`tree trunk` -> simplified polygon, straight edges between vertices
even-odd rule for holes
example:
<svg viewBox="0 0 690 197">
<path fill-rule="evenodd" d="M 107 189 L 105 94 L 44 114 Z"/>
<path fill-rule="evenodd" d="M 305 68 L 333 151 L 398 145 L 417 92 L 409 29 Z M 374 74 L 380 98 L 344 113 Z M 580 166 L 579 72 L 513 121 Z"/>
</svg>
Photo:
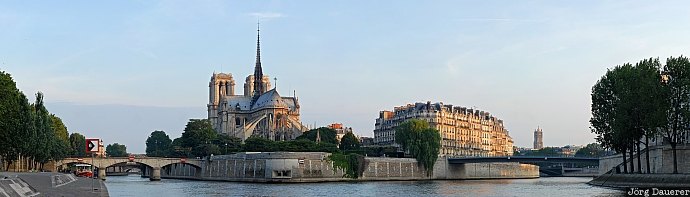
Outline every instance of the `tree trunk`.
<svg viewBox="0 0 690 197">
<path fill-rule="evenodd" d="M 635 172 L 634 157 L 634 153 L 635 147 L 634 149 L 634 144 L 630 144 L 630 152 L 629 156 L 630 162 L 630 173 L 634 173 Z"/>
<path fill-rule="evenodd" d="M 11 161 L 7 161 L 7 166 L 5 166 L 5 170 L 6 172 L 9 171 L 9 168 L 13 162 Z"/>
<path fill-rule="evenodd" d="M 676 145 L 676 143 L 672 142 L 671 142 L 670 143 L 672 148 L 673 156 L 673 174 L 678 174 L 677 163 Z"/>
<path fill-rule="evenodd" d="M 622 153 L 624 173 L 627 174 L 628 172 L 627 157 L 627 151 L 628 150 L 624 149 L 623 148 Z"/>
<path fill-rule="evenodd" d="M 637 152 L 637 163 L 638 169 L 637 167 L 638 173 L 642 174 L 641 156 L 641 151 L 640 146 L 641 142 L 638 140 L 636 144 Z"/>
<path fill-rule="evenodd" d="M 651 172 L 650 158 L 649 154 L 650 148 L 649 140 L 649 136 L 645 135 L 645 139 L 646 151 L 645 150 L 646 158 L 646 167 L 647 165 L 646 171 L 649 175 Z"/>
</svg>

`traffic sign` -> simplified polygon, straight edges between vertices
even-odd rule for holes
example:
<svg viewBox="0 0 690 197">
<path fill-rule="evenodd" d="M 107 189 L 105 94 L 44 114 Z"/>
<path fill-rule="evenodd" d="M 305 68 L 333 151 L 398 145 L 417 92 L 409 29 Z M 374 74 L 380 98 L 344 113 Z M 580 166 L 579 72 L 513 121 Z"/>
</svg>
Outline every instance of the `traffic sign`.
<svg viewBox="0 0 690 197">
<path fill-rule="evenodd" d="M 92 139 L 86 139 L 86 152 L 89 153 L 96 153 L 100 151 L 100 140 L 95 138 L 90 138 Z"/>
</svg>

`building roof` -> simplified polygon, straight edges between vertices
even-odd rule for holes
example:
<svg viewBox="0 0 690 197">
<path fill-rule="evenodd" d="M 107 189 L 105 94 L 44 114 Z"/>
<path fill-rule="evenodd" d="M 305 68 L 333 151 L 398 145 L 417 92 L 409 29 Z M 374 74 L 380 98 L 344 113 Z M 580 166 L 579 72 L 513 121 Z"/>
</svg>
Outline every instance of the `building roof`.
<svg viewBox="0 0 690 197">
<path fill-rule="evenodd" d="M 227 102 L 227 106 L 234 109 L 238 107 L 239 107 L 240 110 L 245 111 L 250 110 L 251 108 L 251 97 L 246 97 L 242 95 L 239 95 L 235 96 L 229 96 L 225 97 L 225 102 Z"/>
<path fill-rule="evenodd" d="M 286 103 L 283 100 L 275 88 L 273 89 L 268 91 L 259 96 L 259 97 L 254 104 L 251 109 L 268 108 L 283 107 L 287 107 Z"/>
</svg>

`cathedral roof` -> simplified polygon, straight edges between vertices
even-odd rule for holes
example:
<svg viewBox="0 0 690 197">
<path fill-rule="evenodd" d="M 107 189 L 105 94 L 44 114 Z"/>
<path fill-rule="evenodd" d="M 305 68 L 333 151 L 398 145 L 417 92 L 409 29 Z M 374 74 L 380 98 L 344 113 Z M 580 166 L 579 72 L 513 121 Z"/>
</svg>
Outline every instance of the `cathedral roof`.
<svg viewBox="0 0 690 197">
<path fill-rule="evenodd" d="M 243 111 L 250 110 L 251 108 L 251 97 L 237 96 L 228 96 L 230 97 L 226 97 L 226 100 L 228 107 L 234 108 L 238 107 L 241 110 L 245 110 Z"/>
<path fill-rule="evenodd" d="M 287 105 L 285 102 L 275 89 L 273 89 L 261 94 L 252 107 L 252 109 L 266 108 L 281 107 L 287 107 Z"/>
</svg>

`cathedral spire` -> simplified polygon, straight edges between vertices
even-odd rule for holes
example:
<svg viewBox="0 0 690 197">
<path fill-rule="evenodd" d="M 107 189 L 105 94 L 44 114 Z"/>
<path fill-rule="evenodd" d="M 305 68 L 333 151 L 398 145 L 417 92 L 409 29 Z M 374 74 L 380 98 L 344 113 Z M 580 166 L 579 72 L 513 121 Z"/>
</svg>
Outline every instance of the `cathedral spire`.
<svg viewBox="0 0 690 197">
<path fill-rule="evenodd" d="M 260 48 L 260 24 L 257 20 L 257 46 L 255 67 L 254 76 L 254 88 L 255 96 L 261 94 L 266 91 L 264 89 L 263 78 L 263 74 L 261 65 Z"/>
</svg>

